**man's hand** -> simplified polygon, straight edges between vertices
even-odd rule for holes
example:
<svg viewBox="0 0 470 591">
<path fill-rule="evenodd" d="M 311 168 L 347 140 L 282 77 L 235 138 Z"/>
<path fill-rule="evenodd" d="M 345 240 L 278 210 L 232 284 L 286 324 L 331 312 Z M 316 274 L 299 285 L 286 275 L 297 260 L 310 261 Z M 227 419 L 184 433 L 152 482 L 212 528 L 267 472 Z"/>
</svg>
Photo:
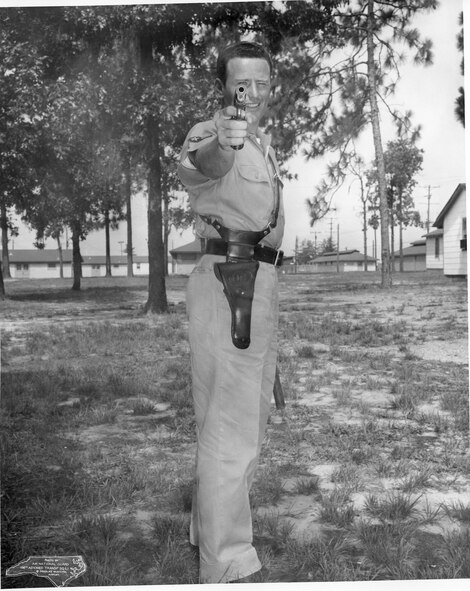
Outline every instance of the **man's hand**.
<svg viewBox="0 0 470 591">
<path fill-rule="evenodd" d="M 233 119 L 237 113 L 237 109 L 233 106 L 229 106 L 218 112 L 218 116 L 215 122 L 217 130 L 217 140 L 220 148 L 226 151 L 234 149 L 231 146 L 243 146 L 246 138 L 248 134 L 247 129 L 247 121 L 240 119 Z"/>
</svg>

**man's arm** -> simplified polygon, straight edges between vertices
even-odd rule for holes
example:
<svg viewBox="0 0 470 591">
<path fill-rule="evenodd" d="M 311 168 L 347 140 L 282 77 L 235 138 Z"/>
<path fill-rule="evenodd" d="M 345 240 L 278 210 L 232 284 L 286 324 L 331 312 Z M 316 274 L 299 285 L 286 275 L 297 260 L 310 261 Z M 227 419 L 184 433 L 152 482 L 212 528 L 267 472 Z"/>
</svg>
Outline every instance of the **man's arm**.
<svg viewBox="0 0 470 591">
<path fill-rule="evenodd" d="M 217 137 L 212 141 L 203 146 L 196 151 L 188 154 L 190 159 L 194 165 L 201 173 L 209 178 L 214 179 L 221 178 L 232 168 L 234 160 L 235 153 L 232 148 L 224 148 L 220 145 Z"/>
<path fill-rule="evenodd" d="M 189 154 L 190 159 L 199 171 L 208 178 L 215 179 L 222 177 L 232 168 L 235 156 L 235 151 L 231 146 L 238 145 L 243 146 L 247 133 L 247 124 L 246 120 L 231 119 L 236 113 L 235 107 L 231 106 L 220 111 L 216 120 L 217 135 L 214 140 L 206 144 L 197 150 Z"/>
</svg>

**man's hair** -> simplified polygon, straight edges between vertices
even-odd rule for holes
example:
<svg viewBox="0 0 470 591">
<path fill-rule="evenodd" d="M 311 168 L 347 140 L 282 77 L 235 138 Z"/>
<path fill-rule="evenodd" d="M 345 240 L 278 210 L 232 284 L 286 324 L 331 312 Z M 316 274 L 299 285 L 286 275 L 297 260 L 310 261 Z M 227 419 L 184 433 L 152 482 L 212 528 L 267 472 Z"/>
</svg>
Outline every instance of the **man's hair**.
<svg viewBox="0 0 470 591">
<path fill-rule="evenodd" d="M 217 78 L 219 78 L 225 85 L 227 73 L 227 65 L 229 61 L 234 58 L 260 58 L 266 60 L 270 69 L 270 75 L 272 72 L 272 61 L 269 53 L 263 46 L 257 43 L 249 42 L 239 42 L 227 46 L 221 50 L 218 56 L 216 67 Z"/>
</svg>

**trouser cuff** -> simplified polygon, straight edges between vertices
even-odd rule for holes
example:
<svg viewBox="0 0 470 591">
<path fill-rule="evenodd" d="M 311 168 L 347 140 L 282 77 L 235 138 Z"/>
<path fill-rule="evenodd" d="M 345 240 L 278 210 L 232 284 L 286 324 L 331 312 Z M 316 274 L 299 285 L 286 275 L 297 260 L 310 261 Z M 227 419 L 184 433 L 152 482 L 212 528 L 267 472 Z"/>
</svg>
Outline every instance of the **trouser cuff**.
<svg viewBox="0 0 470 591">
<path fill-rule="evenodd" d="M 206 563 L 201 560 L 200 567 L 200 584 L 221 583 L 225 583 L 246 577 L 260 570 L 262 565 L 258 558 L 255 548 L 253 546 L 243 554 L 230 561 L 224 563 L 210 564 Z"/>
</svg>

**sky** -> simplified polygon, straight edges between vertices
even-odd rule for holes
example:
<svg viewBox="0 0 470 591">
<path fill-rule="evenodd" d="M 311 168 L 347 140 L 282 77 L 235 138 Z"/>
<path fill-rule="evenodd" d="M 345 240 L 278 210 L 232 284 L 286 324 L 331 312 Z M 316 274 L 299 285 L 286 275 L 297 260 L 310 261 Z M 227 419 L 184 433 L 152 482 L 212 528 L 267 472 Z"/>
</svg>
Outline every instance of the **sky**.
<svg viewBox="0 0 470 591">
<path fill-rule="evenodd" d="M 458 18 L 464 0 L 441 0 L 439 8 L 431 13 L 419 15 L 413 23 L 419 30 L 422 37 L 429 37 L 433 41 L 434 63 L 427 67 L 407 63 L 400 67 L 401 78 L 395 94 L 390 101 L 391 105 L 402 111 L 413 111 L 413 125 L 421 125 L 421 138 L 417 145 L 424 151 L 422 171 L 416 176 L 417 182 L 413 195 L 416 209 L 420 211 L 422 219 L 426 220 L 429 203 L 431 225 L 459 183 L 465 181 L 465 131 L 454 115 L 454 103 L 463 80 L 460 71 L 461 54 L 457 51 L 456 38 L 459 31 Z M 282 247 L 287 255 L 293 254 L 296 241 L 308 240 L 320 242 L 332 234 L 335 241 L 339 230 L 339 249 L 357 249 L 363 253 L 363 236 L 358 184 L 347 181 L 336 194 L 332 203 L 333 210 L 311 228 L 305 199 L 311 198 L 324 173 L 328 158 L 307 161 L 299 155 L 288 164 L 289 171 L 298 175 L 297 181 L 286 182 L 284 188 L 284 202 L 286 217 L 286 228 Z M 147 199 L 143 193 L 133 199 L 133 229 L 134 251 L 137 255 L 147 255 Z M 81 245 L 82 255 L 103 254 L 105 249 L 104 232 L 92 232 Z M 122 222 L 119 229 L 111 233 L 111 254 L 118 255 L 124 251 L 127 239 L 126 224 Z M 368 128 L 361 137 L 357 147 L 368 165 L 373 161 L 372 129 Z M 170 249 L 191 242 L 194 238 L 191 230 L 183 232 L 172 230 L 169 240 Z M 16 249 L 33 247 L 34 235 L 21 226 L 20 233 L 10 245 Z M 396 139 L 395 132 L 384 113 L 382 124 L 382 140 L 385 148 L 387 142 Z M 411 228 L 404 231 L 404 247 L 421 238 L 426 231 L 421 228 Z M 373 230 L 368 231 L 368 254 L 372 253 Z M 54 241 L 48 240 L 45 248 L 56 248 Z"/>
</svg>

